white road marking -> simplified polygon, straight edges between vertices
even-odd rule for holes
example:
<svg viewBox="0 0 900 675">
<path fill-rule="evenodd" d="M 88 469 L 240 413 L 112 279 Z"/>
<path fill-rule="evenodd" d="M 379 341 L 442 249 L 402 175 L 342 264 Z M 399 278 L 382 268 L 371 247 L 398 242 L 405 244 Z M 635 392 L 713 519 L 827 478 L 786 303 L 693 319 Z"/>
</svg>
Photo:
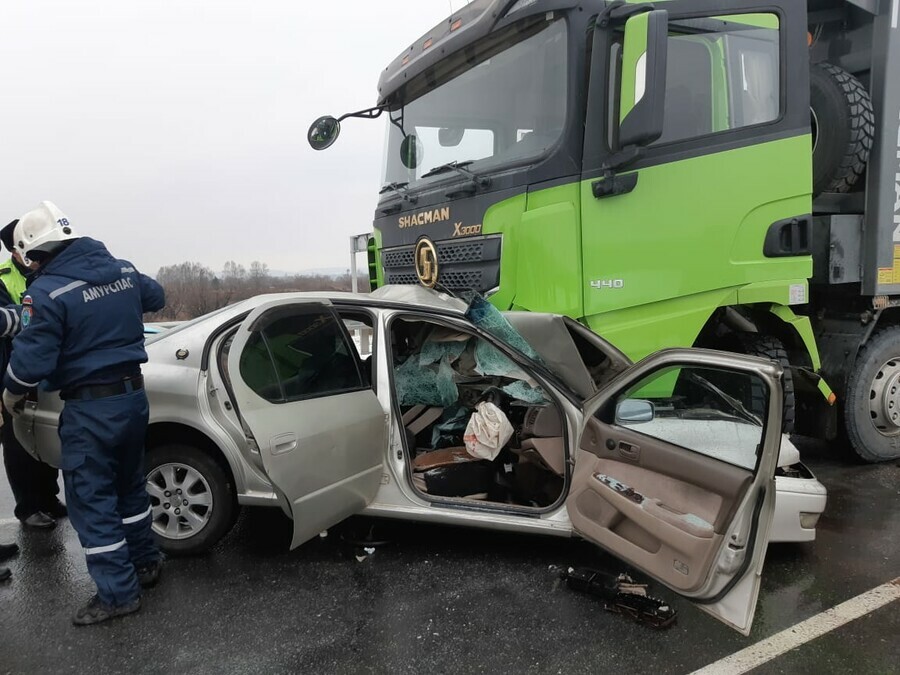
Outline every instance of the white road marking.
<svg viewBox="0 0 900 675">
<path fill-rule="evenodd" d="M 892 28 L 898 28 L 898 16 L 900 16 L 900 0 L 893 0 L 892 5 Z"/>
<path fill-rule="evenodd" d="M 879 586 L 784 630 L 772 636 L 694 672 L 692 675 L 741 675 L 789 651 L 867 614 L 900 598 L 900 577 L 892 581 Z"/>
</svg>

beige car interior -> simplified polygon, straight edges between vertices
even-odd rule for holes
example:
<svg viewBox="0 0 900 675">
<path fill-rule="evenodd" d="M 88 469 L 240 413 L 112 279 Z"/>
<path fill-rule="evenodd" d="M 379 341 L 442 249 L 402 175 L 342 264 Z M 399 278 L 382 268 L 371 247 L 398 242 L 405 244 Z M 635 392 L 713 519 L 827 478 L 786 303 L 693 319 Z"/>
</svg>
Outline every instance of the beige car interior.
<svg viewBox="0 0 900 675">
<path fill-rule="evenodd" d="M 565 478 L 566 443 L 562 415 L 559 407 L 519 366 L 482 338 L 432 322 L 404 319 L 394 321 L 391 328 L 395 396 L 400 405 L 407 453 L 412 471 L 412 485 L 425 496 L 520 507 L 545 508 L 557 502 L 563 494 Z M 481 402 L 491 402 L 512 428 L 512 433 L 493 458 L 474 456 L 467 451 L 464 435 Z"/>
<path fill-rule="evenodd" d="M 689 592 L 699 588 L 706 579 L 734 514 L 753 479 L 753 472 L 680 447 L 616 424 L 607 424 L 593 417 L 587 422 L 567 503 L 570 517 L 576 530 L 615 554 L 619 555 L 678 590 Z"/>
</svg>

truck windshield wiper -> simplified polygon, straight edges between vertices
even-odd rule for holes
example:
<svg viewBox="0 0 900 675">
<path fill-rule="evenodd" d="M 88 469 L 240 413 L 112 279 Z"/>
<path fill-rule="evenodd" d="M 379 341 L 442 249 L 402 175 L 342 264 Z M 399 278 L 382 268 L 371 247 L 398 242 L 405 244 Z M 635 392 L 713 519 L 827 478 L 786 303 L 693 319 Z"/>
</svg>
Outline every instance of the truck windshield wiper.
<svg viewBox="0 0 900 675">
<path fill-rule="evenodd" d="M 472 164 L 474 160 L 469 160 L 461 162 L 451 162 L 437 166 L 422 175 L 421 179 L 451 171 L 458 173 L 466 177 L 470 180 L 470 185 L 463 189 L 447 193 L 447 197 L 453 198 L 454 197 L 472 195 L 479 188 L 487 188 L 491 183 L 490 178 L 480 176 L 466 169 L 468 165 Z"/>
<path fill-rule="evenodd" d="M 397 192 L 403 200 L 413 204 L 417 202 L 418 198 L 410 195 L 407 187 L 409 182 L 391 182 L 381 187 L 378 194 L 384 194 L 388 192 Z"/>
<path fill-rule="evenodd" d="M 465 170 L 465 167 L 473 163 L 474 160 L 469 160 L 461 162 L 454 161 L 436 166 L 422 175 L 421 178 L 425 178 L 444 173 L 455 171 L 467 177 L 474 177 L 475 175 L 471 172 Z"/>
<path fill-rule="evenodd" d="M 485 177 L 479 176 L 465 168 L 474 162 L 474 159 L 461 162 L 451 162 L 437 166 L 422 175 L 421 179 L 451 171 L 454 171 L 472 180 L 478 187 L 487 187 L 490 183 L 490 179 Z"/>
</svg>

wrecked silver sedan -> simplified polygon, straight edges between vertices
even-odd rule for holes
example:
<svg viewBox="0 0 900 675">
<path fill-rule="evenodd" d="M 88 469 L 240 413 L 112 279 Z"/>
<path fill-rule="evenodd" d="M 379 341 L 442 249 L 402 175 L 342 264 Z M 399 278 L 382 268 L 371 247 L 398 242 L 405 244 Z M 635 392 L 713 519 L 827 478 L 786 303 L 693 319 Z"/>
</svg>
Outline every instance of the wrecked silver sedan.
<svg viewBox="0 0 900 675">
<path fill-rule="evenodd" d="M 683 349 L 661 351 L 633 366 L 621 352 L 574 321 L 554 315 L 498 312 L 477 295 L 464 301 L 418 287 L 386 287 L 370 295 L 303 293 L 259 296 L 148 337 L 145 382 L 152 409 L 147 442 L 148 489 L 153 507 L 154 528 L 170 553 L 206 550 L 229 531 L 240 504 L 279 505 L 293 520 L 294 548 L 355 512 L 387 517 L 586 538 L 746 633 L 752 621 L 762 564 L 773 521 L 792 521 L 787 538 L 810 539 L 825 502 L 824 488 L 792 457 L 788 475 L 780 467 L 782 396 L 779 364 L 721 352 Z M 62 404 L 55 394 L 43 392 L 16 422 L 16 435 L 40 458 L 58 465 L 57 416 Z M 776 484 L 779 504 L 790 511 L 776 518 Z"/>
</svg>

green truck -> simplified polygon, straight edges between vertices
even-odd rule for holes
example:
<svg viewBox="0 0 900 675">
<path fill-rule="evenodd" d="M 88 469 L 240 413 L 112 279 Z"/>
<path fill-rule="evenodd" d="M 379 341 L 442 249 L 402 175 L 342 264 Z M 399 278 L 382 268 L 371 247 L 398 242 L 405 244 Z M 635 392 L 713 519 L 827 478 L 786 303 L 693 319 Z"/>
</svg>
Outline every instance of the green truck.
<svg viewBox="0 0 900 675">
<path fill-rule="evenodd" d="M 831 439 L 843 433 L 862 460 L 879 461 L 900 458 L 900 0 L 671 0 L 652 3 L 592 0 L 474 0 L 416 40 L 381 72 L 376 107 L 314 122 L 307 138 L 316 150 L 330 146 L 346 117 L 388 117 L 383 180 L 368 251 L 371 285 L 421 283 L 483 292 L 498 308 L 560 313 L 578 319 L 636 360 L 666 346 L 701 346 L 768 356 L 790 366 L 785 375 L 786 428 Z"/>
</svg>

